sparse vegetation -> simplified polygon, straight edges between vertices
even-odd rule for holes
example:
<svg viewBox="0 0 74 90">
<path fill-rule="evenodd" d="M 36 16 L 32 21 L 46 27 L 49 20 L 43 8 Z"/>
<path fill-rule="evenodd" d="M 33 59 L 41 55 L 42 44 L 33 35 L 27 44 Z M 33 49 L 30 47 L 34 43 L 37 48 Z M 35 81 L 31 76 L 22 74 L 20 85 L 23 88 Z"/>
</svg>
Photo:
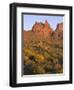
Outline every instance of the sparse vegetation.
<svg viewBox="0 0 74 90">
<path fill-rule="evenodd" d="M 60 49 L 60 44 L 58 44 L 56 46 L 52 41 L 51 43 L 55 45 L 53 45 L 46 44 L 47 42 L 48 41 L 44 42 L 39 41 L 42 43 L 41 44 L 42 45 L 38 46 L 39 44 L 34 44 L 34 40 L 33 42 L 33 45 L 32 44 L 32 43 L 31 41 L 31 46 L 27 47 L 25 47 L 23 48 L 24 58 L 24 74 L 40 74 L 47 73 L 51 74 L 54 73 L 52 74 L 58 73 L 62 73 L 63 71 L 63 51 L 61 47 Z M 35 45 L 37 46 L 33 46 L 34 45 Z M 48 47 L 47 49 L 45 48 Z M 52 47 L 53 46 L 55 47 Z"/>
</svg>

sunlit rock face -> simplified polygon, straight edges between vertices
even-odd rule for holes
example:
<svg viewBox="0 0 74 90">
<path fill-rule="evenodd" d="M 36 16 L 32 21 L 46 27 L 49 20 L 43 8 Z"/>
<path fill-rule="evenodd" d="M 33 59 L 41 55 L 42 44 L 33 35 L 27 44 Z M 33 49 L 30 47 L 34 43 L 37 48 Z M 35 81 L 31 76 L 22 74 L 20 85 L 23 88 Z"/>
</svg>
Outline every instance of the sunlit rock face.
<svg viewBox="0 0 74 90">
<path fill-rule="evenodd" d="M 47 39 L 48 38 L 49 39 L 53 38 L 51 39 L 63 39 L 63 23 L 61 23 L 57 24 L 57 26 L 55 30 L 53 30 L 47 20 L 46 19 L 45 23 L 39 22 L 35 22 L 35 23 L 32 28 L 32 29 L 27 31 L 23 30 L 23 36 L 25 41 L 30 41 L 28 40 L 34 39 L 38 40 Z"/>
<path fill-rule="evenodd" d="M 29 39 L 31 37 L 36 37 L 38 39 L 43 39 L 48 38 L 53 31 L 51 27 L 47 21 L 46 19 L 45 23 L 39 22 L 35 22 L 35 23 L 32 28 L 32 30 L 26 31 L 24 29 L 23 33 L 24 31 L 24 35 L 25 39 Z"/>
<path fill-rule="evenodd" d="M 59 23 L 61 24 L 58 24 L 55 31 L 54 30 L 53 38 L 56 39 L 63 39 L 63 23 Z"/>
</svg>

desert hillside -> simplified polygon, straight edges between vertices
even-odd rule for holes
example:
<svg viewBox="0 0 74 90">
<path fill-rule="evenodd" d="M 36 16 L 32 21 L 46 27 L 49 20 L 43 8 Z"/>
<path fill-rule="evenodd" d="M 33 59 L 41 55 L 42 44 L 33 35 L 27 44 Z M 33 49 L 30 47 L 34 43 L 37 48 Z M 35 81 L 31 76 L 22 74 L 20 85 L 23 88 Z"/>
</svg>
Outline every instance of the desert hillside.
<svg viewBox="0 0 74 90">
<path fill-rule="evenodd" d="M 26 75 L 39 74 L 50 74 L 63 73 L 63 23 L 61 23 L 57 24 L 56 28 L 57 29 L 53 30 L 50 25 L 46 20 L 45 23 L 39 22 L 35 22 L 35 23 L 32 28 L 32 29 L 28 31 L 24 30 L 23 31 L 23 51 L 24 67 L 23 69 L 24 73 L 22 74 Z"/>
</svg>

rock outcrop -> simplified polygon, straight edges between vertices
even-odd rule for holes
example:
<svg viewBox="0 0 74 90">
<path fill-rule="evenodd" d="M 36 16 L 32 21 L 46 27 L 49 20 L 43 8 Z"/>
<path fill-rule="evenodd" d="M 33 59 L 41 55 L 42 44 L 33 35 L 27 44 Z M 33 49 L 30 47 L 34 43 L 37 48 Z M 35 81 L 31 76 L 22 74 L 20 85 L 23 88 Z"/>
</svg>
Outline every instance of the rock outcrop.
<svg viewBox="0 0 74 90">
<path fill-rule="evenodd" d="M 63 39 L 63 23 L 59 23 L 61 24 L 58 24 L 55 31 L 54 30 L 53 38 L 56 39 Z"/>
<path fill-rule="evenodd" d="M 23 36 L 25 41 L 29 42 L 29 40 L 33 40 L 33 39 L 37 41 L 38 40 L 48 39 L 47 38 L 50 40 L 52 38 L 53 39 L 57 39 L 58 40 L 63 39 L 63 23 L 58 24 L 56 28 L 57 29 L 53 31 L 50 25 L 46 19 L 45 23 L 39 22 L 35 22 L 35 23 L 32 28 L 31 30 L 27 31 L 23 30 Z"/>
</svg>

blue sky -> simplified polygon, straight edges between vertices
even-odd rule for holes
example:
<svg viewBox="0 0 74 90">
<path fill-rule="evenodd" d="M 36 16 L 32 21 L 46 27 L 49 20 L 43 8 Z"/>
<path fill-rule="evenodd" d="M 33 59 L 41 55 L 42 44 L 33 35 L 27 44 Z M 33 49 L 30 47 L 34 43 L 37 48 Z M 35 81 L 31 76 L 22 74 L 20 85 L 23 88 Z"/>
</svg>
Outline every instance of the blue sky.
<svg viewBox="0 0 74 90">
<path fill-rule="evenodd" d="M 31 30 L 32 26 L 34 25 L 36 21 L 39 22 L 45 23 L 45 20 L 47 20 L 49 24 L 50 24 L 52 29 L 55 30 L 58 23 L 64 22 L 63 21 L 63 17 L 65 16 L 61 16 L 49 15 L 44 16 L 46 15 L 25 15 L 24 13 L 23 18 L 23 29 L 27 31 L 30 30 Z"/>
</svg>

